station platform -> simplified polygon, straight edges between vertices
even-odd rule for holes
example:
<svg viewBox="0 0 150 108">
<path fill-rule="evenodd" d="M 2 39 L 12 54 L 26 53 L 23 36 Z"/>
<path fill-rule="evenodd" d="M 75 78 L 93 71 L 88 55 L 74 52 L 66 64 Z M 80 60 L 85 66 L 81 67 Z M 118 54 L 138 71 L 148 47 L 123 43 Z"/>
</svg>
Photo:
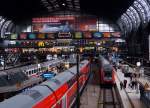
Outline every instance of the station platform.
<svg viewBox="0 0 150 108">
<path fill-rule="evenodd" d="M 99 90 L 100 92 L 100 87 L 98 85 L 88 84 L 85 89 L 81 97 L 80 102 L 81 106 L 80 104 L 80 108 L 98 108 L 97 105 L 98 107 L 98 102 L 100 93 Z"/>
<path fill-rule="evenodd" d="M 116 77 L 115 75 L 116 83 L 116 84 L 118 88 L 122 101 L 124 108 L 146 108 L 146 107 L 142 101 L 140 99 L 140 91 L 138 90 L 139 88 L 139 83 L 137 89 L 133 89 L 129 87 L 130 79 L 129 77 L 124 77 L 124 75 L 119 68 L 118 70 L 117 68 Z M 127 86 L 126 88 L 121 90 L 120 87 L 120 82 L 124 80 L 127 80 Z"/>
<path fill-rule="evenodd" d="M 140 98 L 140 91 L 136 89 L 133 89 L 128 86 L 130 82 L 130 78 L 128 77 L 124 77 L 124 75 L 121 71 L 121 70 L 118 69 L 115 76 L 116 81 L 116 85 L 118 89 L 122 104 L 123 108 L 147 108 Z M 87 85 L 85 89 L 84 90 L 83 94 L 81 95 L 80 104 L 81 104 L 80 108 L 102 108 L 97 104 L 99 104 L 100 88 L 100 86 L 99 85 L 95 85 L 91 83 L 91 80 Z M 120 81 L 124 81 L 122 80 L 127 80 L 127 86 L 126 88 L 121 90 L 120 87 Z"/>
</svg>

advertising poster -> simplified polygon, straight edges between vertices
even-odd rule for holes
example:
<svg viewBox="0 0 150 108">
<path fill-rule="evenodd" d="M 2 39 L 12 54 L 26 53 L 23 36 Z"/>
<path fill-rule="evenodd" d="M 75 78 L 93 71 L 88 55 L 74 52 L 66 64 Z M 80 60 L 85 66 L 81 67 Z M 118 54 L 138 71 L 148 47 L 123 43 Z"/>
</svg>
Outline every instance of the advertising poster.
<svg viewBox="0 0 150 108">
<path fill-rule="evenodd" d="M 100 32 L 93 32 L 93 38 L 98 39 L 103 37 L 103 34 Z"/>
<path fill-rule="evenodd" d="M 60 39 L 72 39 L 72 34 L 69 32 L 59 32 L 57 38 Z"/>
<path fill-rule="evenodd" d="M 70 32 L 74 31 L 75 25 L 75 17 L 71 16 L 53 16 L 53 17 L 37 18 L 33 18 L 32 21 L 32 31 L 35 32 L 49 33 L 52 32 Z"/>
<path fill-rule="evenodd" d="M 18 34 L 11 34 L 11 35 L 10 39 L 13 40 L 19 39 L 18 38 Z"/>
<path fill-rule="evenodd" d="M 38 35 L 37 33 L 37 38 L 40 39 L 46 39 L 45 33 L 39 33 Z"/>
<path fill-rule="evenodd" d="M 120 32 L 112 32 L 111 35 L 111 37 L 120 38 L 121 36 Z"/>
<path fill-rule="evenodd" d="M 28 39 L 36 39 L 36 34 L 32 33 L 29 33 L 28 35 Z"/>
<path fill-rule="evenodd" d="M 97 31 L 96 25 L 97 19 L 96 18 L 88 17 L 80 17 L 76 20 L 78 20 L 77 23 L 78 23 L 77 27 L 77 31 Z"/>
<path fill-rule="evenodd" d="M 20 39 L 22 40 L 27 39 L 27 33 L 21 33 L 19 36 Z"/>
<path fill-rule="evenodd" d="M 83 37 L 82 32 L 75 32 L 74 35 L 74 39 L 82 39 Z"/>
<path fill-rule="evenodd" d="M 56 35 L 55 33 L 47 33 L 46 36 L 47 39 L 55 39 Z"/>
<path fill-rule="evenodd" d="M 110 38 L 111 36 L 110 32 L 104 32 L 103 35 L 104 38 Z"/>
<path fill-rule="evenodd" d="M 84 39 L 92 39 L 92 33 L 87 31 L 88 32 L 83 32 Z"/>
</svg>

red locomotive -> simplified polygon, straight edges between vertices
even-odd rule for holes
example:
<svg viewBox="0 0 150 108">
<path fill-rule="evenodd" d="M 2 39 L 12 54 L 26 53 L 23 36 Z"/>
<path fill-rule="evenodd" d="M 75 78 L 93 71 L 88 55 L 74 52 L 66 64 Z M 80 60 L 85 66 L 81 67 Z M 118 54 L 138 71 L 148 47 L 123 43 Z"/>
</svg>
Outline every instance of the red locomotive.
<svg viewBox="0 0 150 108">
<path fill-rule="evenodd" d="M 99 73 L 100 71 L 100 84 L 105 85 L 114 85 L 115 83 L 115 70 L 111 64 L 110 65 L 109 61 L 104 58 L 105 57 L 99 56 L 100 68 Z"/>
</svg>

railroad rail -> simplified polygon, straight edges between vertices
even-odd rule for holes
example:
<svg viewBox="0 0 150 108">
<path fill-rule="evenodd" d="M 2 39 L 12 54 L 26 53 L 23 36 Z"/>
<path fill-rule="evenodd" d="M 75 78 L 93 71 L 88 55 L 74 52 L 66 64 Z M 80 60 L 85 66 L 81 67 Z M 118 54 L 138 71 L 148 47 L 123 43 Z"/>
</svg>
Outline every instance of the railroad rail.
<svg viewBox="0 0 150 108">
<path fill-rule="evenodd" d="M 118 92 L 117 87 L 115 86 L 111 87 L 103 88 L 100 88 L 100 92 L 98 102 L 97 108 L 122 108 L 121 100 L 120 99 L 118 95 L 119 95 Z"/>
</svg>

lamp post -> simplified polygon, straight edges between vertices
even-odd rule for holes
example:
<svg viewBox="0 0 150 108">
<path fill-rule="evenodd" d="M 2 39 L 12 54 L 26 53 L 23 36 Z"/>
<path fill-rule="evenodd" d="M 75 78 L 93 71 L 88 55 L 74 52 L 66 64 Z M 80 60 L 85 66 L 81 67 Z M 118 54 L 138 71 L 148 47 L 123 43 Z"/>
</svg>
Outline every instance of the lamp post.
<svg viewBox="0 0 150 108">
<path fill-rule="evenodd" d="M 76 57 L 77 69 L 77 73 L 76 77 L 77 81 L 77 108 L 80 108 L 80 92 L 79 88 L 80 90 L 79 83 L 79 76 L 80 78 L 79 71 L 79 49 L 76 50 L 77 56 Z"/>
<path fill-rule="evenodd" d="M 140 76 L 140 70 L 141 62 L 138 62 L 136 63 L 138 75 Z M 139 85 L 137 83 L 137 88 L 136 93 L 139 93 Z"/>
</svg>

